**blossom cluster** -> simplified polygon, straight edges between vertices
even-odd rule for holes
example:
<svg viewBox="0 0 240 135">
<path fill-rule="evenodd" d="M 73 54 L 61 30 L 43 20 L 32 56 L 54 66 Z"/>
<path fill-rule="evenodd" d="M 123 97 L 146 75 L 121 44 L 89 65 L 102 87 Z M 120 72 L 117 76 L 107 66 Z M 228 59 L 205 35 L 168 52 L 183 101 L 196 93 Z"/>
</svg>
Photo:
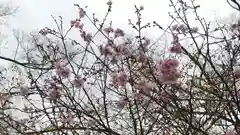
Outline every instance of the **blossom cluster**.
<svg viewBox="0 0 240 135">
<path fill-rule="evenodd" d="M 164 60 L 159 62 L 158 67 L 158 73 L 160 80 L 164 83 L 173 83 L 177 81 L 181 76 L 181 75 L 178 69 L 179 63 L 176 59 L 166 59 Z"/>
<path fill-rule="evenodd" d="M 178 35 L 173 33 L 172 35 L 173 37 L 173 41 L 172 42 L 173 46 L 171 48 L 170 46 L 170 50 L 169 48 L 170 52 L 178 54 L 181 54 L 182 52 L 182 47 L 181 49 L 182 46 L 180 42 L 179 41 Z"/>
<path fill-rule="evenodd" d="M 129 80 L 129 77 L 126 72 L 123 71 L 118 73 L 113 73 L 111 76 L 112 80 L 110 81 L 112 81 L 112 85 L 116 87 L 123 86 L 121 87 L 125 87 Z"/>
</svg>

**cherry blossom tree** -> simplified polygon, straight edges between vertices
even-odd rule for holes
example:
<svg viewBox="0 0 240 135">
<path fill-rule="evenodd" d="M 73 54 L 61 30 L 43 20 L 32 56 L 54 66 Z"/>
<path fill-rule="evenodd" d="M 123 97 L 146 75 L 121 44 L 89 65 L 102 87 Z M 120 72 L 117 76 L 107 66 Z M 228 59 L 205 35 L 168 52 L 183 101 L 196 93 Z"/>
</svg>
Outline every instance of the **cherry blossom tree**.
<svg viewBox="0 0 240 135">
<path fill-rule="evenodd" d="M 76 4 L 79 16 L 69 21 L 67 31 L 64 27 L 62 16 L 58 18 L 52 17 L 56 24 L 56 28 L 44 28 L 39 31 L 30 34 L 26 43 L 21 44 L 21 57 L 15 59 L 0 57 L 2 59 L 12 62 L 10 66 L 3 69 L 1 73 L 1 109 L 0 113 L 1 131 L 5 134 L 71 134 L 98 135 L 103 134 L 112 135 L 227 135 L 240 134 L 240 124 L 239 115 L 240 109 L 239 98 L 239 80 L 240 76 L 239 59 L 239 39 L 240 21 L 229 24 L 221 24 L 213 25 L 207 20 L 198 14 L 199 5 L 195 5 L 194 0 L 169 0 L 171 6 L 175 11 L 168 16 L 172 19 L 172 23 L 166 26 L 155 21 L 144 25 L 142 13 L 144 10 L 144 6 L 135 6 L 136 22 L 129 18 L 129 25 L 136 31 L 136 35 L 130 37 L 124 29 L 113 27 L 111 23 L 107 22 L 107 18 L 111 11 L 114 3 L 107 1 L 108 8 L 106 15 L 102 20 L 94 16 L 89 16 L 87 9 Z M 171 36 L 171 43 L 165 47 L 144 35 L 142 30 L 146 30 L 150 27 L 154 27 L 166 35 Z M 69 32 L 78 30 L 79 39 L 74 39 L 69 36 Z M 95 32 L 91 32 L 83 25 L 89 22 L 95 27 Z M 104 41 L 98 41 L 95 37 L 100 35 Z M 194 16 L 194 20 L 189 19 L 189 15 Z"/>
</svg>

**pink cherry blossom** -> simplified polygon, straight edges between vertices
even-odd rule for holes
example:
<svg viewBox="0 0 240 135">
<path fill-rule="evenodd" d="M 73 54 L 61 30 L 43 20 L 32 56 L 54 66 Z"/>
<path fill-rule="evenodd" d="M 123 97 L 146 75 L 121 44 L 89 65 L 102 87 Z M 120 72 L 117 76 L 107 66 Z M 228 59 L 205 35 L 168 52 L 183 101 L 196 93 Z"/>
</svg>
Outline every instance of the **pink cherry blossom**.
<svg viewBox="0 0 240 135">
<path fill-rule="evenodd" d="M 146 62 L 148 58 L 147 57 L 144 53 L 140 53 L 136 56 L 136 60 L 139 62 L 143 62 L 142 63 Z"/>
<path fill-rule="evenodd" d="M 159 79 L 164 83 L 172 83 L 176 82 L 181 75 L 177 68 L 179 66 L 179 62 L 175 59 L 167 59 L 165 60 L 164 60 L 159 63 L 158 70 Z"/>
<path fill-rule="evenodd" d="M 161 71 L 169 70 L 170 69 L 174 69 L 178 67 L 179 65 L 179 64 L 178 60 L 174 59 L 166 59 L 162 61 L 161 60 L 159 67 Z"/>
<path fill-rule="evenodd" d="M 57 86 L 56 83 L 52 82 L 47 86 L 46 90 L 47 88 L 48 95 L 50 99 L 50 100 L 55 101 L 61 97 L 61 87 Z"/>
<path fill-rule="evenodd" d="M 230 130 L 226 132 L 225 135 L 235 135 L 234 131 Z"/>
<path fill-rule="evenodd" d="M 125 34 L 123 30 L 118 28 L 115 30 L 115 37 L 118 37 L 126 35 Z"/>
<path fill-rule="evenodd" d="M 178 27 L 178 24 L 173 25 L 171 28 L 173 31 L 176 31 Z"/>
<path fill-rule="evenodd" d="M 199 29 L 197 28 L 199 27 L 195 27 L 191 28 L 191 30 L 192 33 L 197 33 Z"/>
<path fill-rule="evenodd" d="M 80 88 L 83 87 L 84 84 L 86 80 L 85 78 L 82 78 L 78 76 L 79 77 L 77 77 L 73 80 L 73 84 L 76 88 Z"/>
<path fill-rule="evenodd" d="M 140 6 L 140 10 L 144 10 L 144 6 Z"/>
<path fill-rule="evenodd" d="M 114 48 L 115 52 L 116 52 L 114 56 L 118 57 L 123 56 L 127 56 L 131 54 L 129 48 L 125 45 L 119 45 Z"/>
<path fill-rule="evenodd" d="M 160 74 L 159 75 L 160 80 L 165 83 L 175 83 L 178 79 L 179 77 L 180 79 L 181 74 L 176 70 L 169 70 L 168 72 Z"/>
<path fill-rule="evenodd" d="M 187 27 L 183 24 L 179 25 L 179 27 L 177 29 L 178 32 L 186 33 Z"/>
<path fill-rule="evenodd" d="M 113 47 L 109 46 L 106 46 L 105 49 L 105 54 L 108 55 L 115 55 L 116 53 Z"/>
<path fill-rule="evenodd" d="M 55 67 L 57 75 L 65 78 L 69 77 L 70 73 L 70 69 L 66 67 L 68 63 L 66 63 L 68 62 L 63 59 L 58 59 L 55 64 Z"/>
<path fill-rule="evenodd" d="M 65 67 L 69 64 L 68 63 L 65 59 L 61 58 L 60 58 L 56 60 L 55 65 L 54 65 L 56 69 L 60 68 Z"/>
<path fill-rule="evenodd" d="M 76 21 L 75 20 L 71 20 L 70 23 L 71 27 L 73 27 L 75 25 Z"/>
<path fill-rule="evenodd" d="M 179 38 L 177 34 L 173 33 L 172 34 L 173 39 L 172 44 L 174 45 L 179 44 Z"/>
<path fill-rule="evenodd" d="M 39 33 L 44 36 L 45 36 L 50 33 L 51 33 L 51 30 L 47 28 L 44 28 L 40 30 Z"/>
<path fill-rule="evenodd" d="M 74 116 L 75 115 L 71 114 L 73 113 L 68 110 L 66 110 L 66 111 L 62 113 L 60 117 L 61 117 L 61 121 L 65 124 L 66 123 L 72 123 L 73 122 Z"/>
<path fill-rule="evenodd" d="M 107 3 L 108 6 L 111 6 L 113 4 L 112 1 L 113 0 L 109 0 Z"/>
<path fill-rule="evenodd" d="M 118 76 L 118 84 L 121 86 L 125 86 L 127 84 L 128 80 L 128 75 L 124 72 L 120 72 Z"/>
<path fill-rule="evenodd" d="M 91 33 L 87 33 L 84 31 L 82 32 L 80 33 L 82 34 L 80 34 L 84 41 L 89 42 L 92 40 L 92 34 Z"/>
<path fill-rule="evenodd" d="M 83 8 L 79 8 L 79 17 L 82 18 L 85 16 L 85 10 L 84 12 Z"/>
<path fill-rule="evenodd" d="M 57 68 L 56 71 L 57 75 L 61 76 L 61 77 L 65 78 L 69 77 L 70 73 L 70 69 L 66 67 L 60 67 L 62 68 Z"/>
<path fill-rule="evenodd" d="M 182 52 L 181 45 L 175 45 L 171 47 L 170 47 L 169 51 L 170 49 L 170 52 L 178 54 L 181 54 Z"/>
<path fill-rule="evenodd" d="M 108 45 L 104 47 L 103 46 L 99 46 L 100 54 L 105 56 L 110 55 L 112 56 L 116 54 L 116 53 L 113 47 Z"/>
<path fill-rule="evenodd" d="M 144 100 L 144 94 L 143 93 L 139 91 L 139 92 L 134 93 L 132 98 L 136 100 L 138 103 L 142 103 Z"/>
<path fill-rule="evenodd" d="M 107 27 L 106 29 L 105 27 L 103 31 L 107 34 L 108 34 L 114 31 L 112 27 Z"/>
<path fill-rule="evenodd" d="M 150 82 L 149 82 L 146 80 L 141 80 L 136 86 L 136 88 L 147 94 L 150 94 L 151 90 L 154 88 L 154 84 Z"/>
<path fill-rule="evenodd" d="M 125 87 L 128 82 L 129 78 L 129 77 L 125 72 L 122 72 L 118 73 L 114 73 L 111 75 L 112 79 L 112 85 L 118 87 L 120 86 Z"/>
<path fill-rule="evenodd" d="M 50 88 L 48 95 L 50 99 L 55 101 L 56 100 L 59 98 L 60 98 L 61 95 L 59 89 L 55 88 L 51 89 Z"/>
<path fill-rule="evenodd" d="M 82 22 L 78 19 L 74 20 L 71 20 L 70 23 L 71 27 L 79 28 L 81 31 L 83 27 L 83 23 L 80 23 Z"/>
<path fill-rule="evenodd" d="M 74 23 L 75 28 L 78 28 L 80 26 L 80 22 L 78 21 Z"/>
</svg>

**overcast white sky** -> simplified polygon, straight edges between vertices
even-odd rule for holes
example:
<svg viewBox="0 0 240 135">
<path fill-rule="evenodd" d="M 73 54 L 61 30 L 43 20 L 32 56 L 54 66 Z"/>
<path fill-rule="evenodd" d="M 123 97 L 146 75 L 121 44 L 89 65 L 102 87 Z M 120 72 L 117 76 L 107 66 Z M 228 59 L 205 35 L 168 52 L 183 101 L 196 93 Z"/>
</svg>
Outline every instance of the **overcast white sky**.
<svg viewBox="0 0 240 135">
<path fill-rule="evenodd" d="M 57 16 L 61 15 L 64 19 L 67 28 L 69 23 L 69 21 L 77 17 L 77 9 L 72 4 L 79 4 L 80 6 L 84 6 L 88 5 L 88 13 L 96 13 L 97 16 L 102 17 L 104 16 L 107 10 L 106 4 L 107 0 L 0 0 L 0 2 L 6 1 L 10 2 L 14 5 L 18 5 L 20 7 L 18 12 L 8 22 L 9 26 L 5 30 L 9 32 L 9 33 L 4 34 L 9 36 L 7 47 L 15 48 L 16 44 L 11 36 L 12 28 L 18 28 L 28 33 L 36 29 L 40 29 L 46 26 L 51 27 L 55 26 L 53 21 L 50 15 Z M 169 0 L 113 0 L 113 11 L 108 19 L 113 21 L 114 27 L 120 27 L 131 33 L 132 29 L 128 25 L 128 18 L 134 18 L 134 4 L 139 5 L 143 5 L 145 8 L 143 15 L 145 21 L 149 22 L 156 21 L 163 25 L 167 25 L 171 21 L 168 16 L 169 8 Z M 214 17 L 221 17 L 228 16 L 232 10 L 225 0 L 195 0 L 201 7 L 199 13 L 204 16 L 209 20 L 214 20 Z M 161 34 L 158 29 L 150 30 L 146 33 L 154 38 L 158 38 Z"/>
<path fill-rule="evenodd" d="M 27 31 L 31 31 L 33 29 L 40 28 L 46 26 L 52 26 L 53 22 L 50 15 L 57 16 L 61 15 L 68 21 L 76 17 L 76 8 L 73 7 L 73 4 L 78 4 L 81 6 L 89 5 L 89 13 L 95 12 L 99 16 L 103 16 L 105 13 L 107 8 L 106 4 L 107 0 L 3 0 L 6 1 L 10 1 L 14 4 L 20 6 L 19 12 L 16 15 L 11 21 L 11 27 L 18 27 Z M 169 6 L 169 0 L 113 0 L 113 11 L 111 15 L 111 20 L 113 20 L 115 25 L 124 26 L 128 25 L 127 19 L 133 17 L 134 9 L 134 4 L 141 5 L 145 6 L 144 17 L 146 20 L 152 22 L 154 19 L 163 24 L 168 22 L 168 18 Z M 196 0 L 196 3 L 198 3 L 202 6 L 200 12 L 208 18 L 212 18 L 216 13 L 220 16 L 227 16 L 230 12 L 230 8 L 226 1 L 227 0 Z"/>
</svg>

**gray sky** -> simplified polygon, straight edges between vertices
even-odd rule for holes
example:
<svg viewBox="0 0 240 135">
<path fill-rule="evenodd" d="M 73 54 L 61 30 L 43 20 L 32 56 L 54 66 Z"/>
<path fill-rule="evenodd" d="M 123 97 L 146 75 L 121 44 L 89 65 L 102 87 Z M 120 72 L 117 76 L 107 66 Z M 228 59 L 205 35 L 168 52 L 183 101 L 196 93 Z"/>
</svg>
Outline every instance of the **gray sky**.
<svg viewBox="0 0 240 135">
<path fill-rule="evenodd" d="M 89 14 L 95 12 L 97 16 L 102 17 L 105 13 L 107 9 L 106 4 L 107 0 L 4 0 L 6 1 L 10 1 L 14 4 L 20 6 L 20 10 L 16 15 L 11 21 L 11 27 L 18 27 L 27 31 L 31 31 L 33 29 L 40 28 L 46 26 L 52 26 L 53 22 L 50 15 L 56 16 L 60 15 L 64 17 L 66 21 L 68 21 L 75 18 L 77 14 L 76 10 L 73 6 L 73 4 L 78 4 L 82 6 L 88 5 Z M 167 23 L 169 21 L 168 12 L 170 11 L 168 6 L 170 2 L 167 0 L 113 0 L 113 11 L 109 19 L 113 20 L 115 25 L 118 26 L 126 27 L 127 23 L 127 19 L 134 17 L 134 4 L 141 5 L 145 6 L 144 17 L 145 20 L 151 22 L 155 20 L 163 24 Z M 217 16 L 225 16 L 229 14 L 230 10 L 229 4 L 228 6 L 225 0 L 196 0 L 196 4 L 197 3 L 201 5 L 200 13 L 209 19 L 213 18 L 217 12 Z"/>
</svg>

